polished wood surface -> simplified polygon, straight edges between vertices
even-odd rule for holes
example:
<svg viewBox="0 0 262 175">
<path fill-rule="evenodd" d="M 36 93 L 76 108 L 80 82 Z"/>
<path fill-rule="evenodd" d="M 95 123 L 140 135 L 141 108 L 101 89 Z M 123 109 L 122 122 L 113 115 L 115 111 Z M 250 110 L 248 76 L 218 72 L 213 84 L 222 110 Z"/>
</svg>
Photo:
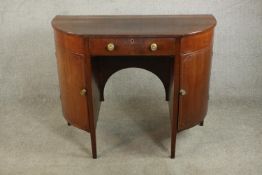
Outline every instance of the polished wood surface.
<svg viewBox="0 0 262 175">
<path fill-rule="evenodd" d="M 75 35 L 102 36 L 108 35 L 111 36 L 163 36 L 183 36 L 187 35 L 196 34 L 212 28 L 216 25 L 216 19 L 211 15 L 148 15 L 144 16 L 138 15 L 126 16 L 123 15 L 119 16 L 57 16 L 53 19 L 52 24 L 55 29 L 66 33 Z"/>
<path fill-rule="evenodd" d="M 89 131 L 90 127 L 89 128 L 88 109 L 86 108 L 87 102 L 86 96 L 81 96 L 80 91 L 86 88 L 86 70 L 85 57 L 71 53 L 64 49 L 63 47 L 57 46 L 56 49 L 57 50 L 56 54 L 57 58 L 58 72 L 60 84 L 60 94 L 63 110 L 64 116 L 69 123 L 77 127 L 86 131 Z"/>
<path fill-rule="evenodd" d="M 117 37 L 111 38 L 113 37 L 109 38 L 90 38 L 89 41 L 89 46 L 90 54 L 93 55 L 174 55 L 175 43 L 175 39 L 171 38 L 139 38 L 127 37 L 123 38 Z M 113 51 L 108 51 L 106 46 L 110 43 L 114 43 L 115 47 Z M 157 46 L 157 50 L 154 51 L 150 50 L 151 43 L 155 43 Z"/>
<path fill-rule="evenodd" d="M 162 82 L 164 86 L 166 94 L 166 99 L 169 103 L 171 134 L 171 158 L 175 157 L 176 136 L 178 132 L 192 127 L 198 125 L 203 126 L 208 107 L 208 96 L 212 53 L 214 29 L 216 22 L 215 18 L 211 15 L 180 15 L 176 16 L 57 16 L 53 19 L 52 23 L 55 35 L 56 51 L 62 107 L 64 116 L 68 123 L 90 133 L 93 159 L 97 157 L 96 142 L 96 134 L 95 130 L 98 119 L 101 102 L 104 100 L 104 89 L 107 81 L 111 75 L 120 70 L 131 67 L 135 67 L 145 69 L 155 74 Z M 110 50 L 108 44 L 114 45 Z M 151 49 L 153 44 L 155 49 Z"/>
<path fill-rule="evenodd" d="M 196 125 L 203 121 L 205 116 L 207 112 L 208 98 L 209 82 L 211 63 L 211 56 L 212 52 L 210 47 L 188 54 L 182 55 L 181 59 L 182 63 L 181 62 L 180 79 L 180 88 L 186 91 L 186 95 L 180 96 L 179 101 L 179 107 L 178 130 L 186 129 Z"/>
<path fill-rule="evenodd" d="M 68 34 L 57 31 L 55 31 L 55 39 L 56 45 L 57 45 L 73 53 L 82 54 L 84 54 L 86 52 L 85 39 L 82 37 L 74 35 L 68 35 Z"/>
<path fill-rule="evenodd" d="M 183 53 L 183 54 L 192 52 L 200 50 L 210 46 L 212 46 L 213 42 L 213 30 L 208 30 L 208 31 L 195 35 L 190 36 L 186 36 L 181 39 L 181 53 Z"/>
</svg>

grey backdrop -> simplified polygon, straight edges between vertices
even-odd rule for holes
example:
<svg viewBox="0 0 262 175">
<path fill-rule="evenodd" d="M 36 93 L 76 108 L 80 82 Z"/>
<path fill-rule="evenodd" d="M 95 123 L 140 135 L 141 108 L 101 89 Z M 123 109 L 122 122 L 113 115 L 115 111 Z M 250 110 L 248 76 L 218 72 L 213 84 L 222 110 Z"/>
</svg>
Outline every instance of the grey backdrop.
<svg viewBox="0 0 262 175">
<path fill-rule="evenodd" d="M 173 172 L 185 174 L 239 174 L 244 173 L 261 174 L 261 145 L 262 139 L 260 126 L 261 122 L 262 82 L 262 0 L 256 0 L 197 0 L 189 0 L 185 1 L 177 0 L 95 0 L 55 0 L 0 0 L 0 135 L 0 173 L 7 174 L 28 174 L 33 172 L 58 173 L 69 174 L 73 172 L 113 173 L 136 174 L 136 170 L 151 174 L 173 174 Z M 105 94 L 106 102 L 102 106 L 98 128 L 99 153 L 102 154 L 96 165 L 90 158 L 90 143 L 88 135 L 75 129 L 68 129 L 62 116 L 59 98 L 59 92 L 52 27 L 50 23 L 54 15 L 86 15 L 113 14 L 117 15 L 126 14 L 207 14 L 214 14 L 218 22 L 215 35 L 210 94 L 211 103 L 207 119 L 207 125 L 202 129 L 197 128 L 187 131 L 187 135 L 181 135 L 178 144 L 178 157 L 175 162 L 162 158 L 169 154 L 169 140 L 160 137 L 170 132 L 164 129 L 168 124 L 168 120 L 158 120 L 157 116 L 168 116 L 168 110 L 164 101 L 158 103 L 158 99 L 164 99 L 164 90 L 162 84 L 153 74 L 141 69 L 132 69 L 122 70 L 122 74 L 114 74 L 106 85 Z M 142 148 L 140 143 L 149 142 L 150 138 L 154 140 L 153 144 L 163 143 L 165 150 L 155 146 L 151 149 Z M 115 126 L 118 130 L 103 130 L 110 127 L 110 120 L 120 120 Z M 199 138 L 207 145 L 194 152 Z M 145 137 L 136 144 L 128 144 L 130 140 L 134 139 L 140 135 Z M 135 124 L 128 118 L 122 122 L 121 118 L 134 115 Z M 151 133 L 152 128 L 161 129 L 156 135 Z M 146 126 L 141 121 L 153 121 Z M 141 126 L 136 130 L 126 129 Z M 234 157 L 235 161 L 231 161 L 230 154 Z M 156 115 L 154 119 L 145 117 Z M 107 136 L 111 132 L 116 137 Z M 188 143 L 192 148 L 181 144 Z M 73 165 L 73 170 L 67 165 Z M 62 145 L 63 149 L 57 149 Z M 149 169 L 159 167 L 154 170 Z"/>
<path fill-rule="evenodd" d="M 212 99 L 228 97 L 241 98 L 255 98 L 262 97 L 262 68 L 262 58 L 261 60 L 262 50 L 261 46 L 262 40 L 262 1 L 256 0 L 251 0 L 239 1 L 235 0 L 221 1 L 215 0 L 207 1 L 203 0 L 199 1 L 192 1 L 167 0 L 164 2 L 156 0 L 146 1 L 132 0 L 134 1 L 123 0 L 119 1 L 115 0 L 105 1 L 100 0 L 94 1 L 79 0 L 73 1 L 62 0 L 50 1 L 7 1 L 1 0 L 0 10 L 1 14 L 0 19 L 1 26 L 0 31 L 0 51 L 1 55 L 0 60 L 0 66 L 1 99 L 16 99 L 46 97 L 56 97 L 58 93 L 58 86 L 52 29 L 50 25 L 51 19 L 58 14 L 68 15 L 87 14 L 95 15 L 100 14 L 184 14 L 212 13 L 217 19 L 218 23 L 216 28 L 214 50 L 211 84 L 210 94 Z M 143 73 L 136 78 L 132 78 L 127 74 L 123 75 L 127 80 L 143 84 L 143 78 L 147 78 Z M 121 81 L 118 83 L 127 83 Z"/>
</svg>

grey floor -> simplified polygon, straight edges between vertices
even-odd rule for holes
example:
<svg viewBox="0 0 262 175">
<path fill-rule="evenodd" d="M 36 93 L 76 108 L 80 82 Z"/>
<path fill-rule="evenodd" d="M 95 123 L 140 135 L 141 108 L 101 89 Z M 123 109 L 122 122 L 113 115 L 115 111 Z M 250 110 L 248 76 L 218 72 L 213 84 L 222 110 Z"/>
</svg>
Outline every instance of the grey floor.
<svg viewBox="0 0 262 175">
<path fill-rule="evenodd" d="M 179 133 L 177 140 L 176 159 L 169 159 L 170 147 L 169 120 L 166 101 L 149 98 L 124 98 L 112 100 L 108 99 L 102 104 L 97 130 L 98 160 L 91 159 L 90 138 L 88 134 L 73 127 L 68 127 L 62 116 L 59 100 L 49 100 L 44 97 L 38 97 L 42 100 L 23 100 L 2 104 L 0 114 L 1 118 L 0 137 L 0 175 L 15 174 L 88 174 L 176 174 L 208 174 L 225 174 L 262 175 L 262 131 L 261 127 L 262 121 L 262 101 L 240 100 L 226 100 L 211 102 L 204 127 L 197 126 L 191 129 Z"/>
<path fill-rule="evenodd" d="M 0 0 L 0 123 L 0 175 L 103 175 L 107 174 L 118 175 L 136 175 L 140 174 L 161 175 L 169 174 L 186 175 L 262 175 L 262 68 L 261 30 L 262 26 L 262 0 L 199 1 L 191 0 L 185 2 L 180 0 L 152 1 L 124 0 L 101 0 L 97 1 L 85 0 L 49 0 L 40 1 Z M 101 107 L 100 115 L 97 127 L 98 160 L 91 159 L 90 135 L 73 127 L 68 127 L 62 115 L 59 94 L 55 55 L 55 50 L 51 20 L 56 15 L 108 15 L 169 14 L 213 14 L 216 18 L 218 23 L 216 27 L 210 87 L 210 104 L 204 127 L 197 126 L 183 132 L 179 133 L 177 140 L 176 159 L 170 160 L 170 141 L 168 108 L 163 96 L 164 92 L 163 87 L 157 77 L 145 71 L 133 70 L 126 70 L 122 73 L 113 75 L 107 83 L 105 101 Z M 227 98 L 228 95 L 239 98 Z"/>
</svg>

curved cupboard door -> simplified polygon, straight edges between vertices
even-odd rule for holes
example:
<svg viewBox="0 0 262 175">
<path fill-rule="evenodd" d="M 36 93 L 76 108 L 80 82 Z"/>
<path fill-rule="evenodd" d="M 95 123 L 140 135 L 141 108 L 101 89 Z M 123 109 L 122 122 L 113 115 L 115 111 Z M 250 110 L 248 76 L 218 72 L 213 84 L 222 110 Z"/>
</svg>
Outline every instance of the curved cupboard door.
<svg viewBox="0 0 262 175">
<path fill-rule="evenodd" d="M 58 71 L 60 87 L 61 99 L 63 113 L 66 120 L 71 124 L 77 127 L 86 131 L 89 131 L 89 123 L 88 116 L 86 82 L 85 71 L 86 73 L 86 66 L 85 56 L 80 54 L 76 54 L 69 51 L 57 45 L 57 51 L 56 55 L 57 59 Z"/>
<path fill-rule="evenodd" d="M 181 63 L 180 86 L 179 109 L 178 130 L 186 129 L 194 126 L 198 124 L 203 121 L 205 116 L 207 112 L 208 100 L 209 83 L 211 64 L 211 57 L 212 51 L 210 47 L 203 49 L 190 53 L 182 55 L 181 59 Z"/>
</svg>

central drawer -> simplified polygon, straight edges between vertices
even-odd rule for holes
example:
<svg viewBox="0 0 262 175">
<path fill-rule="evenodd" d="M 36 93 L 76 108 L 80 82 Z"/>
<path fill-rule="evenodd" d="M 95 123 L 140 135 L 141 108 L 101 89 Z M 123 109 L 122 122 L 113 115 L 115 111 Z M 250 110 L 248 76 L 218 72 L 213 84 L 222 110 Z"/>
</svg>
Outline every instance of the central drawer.
<svg viewBox="0 0 262 175">
<path fill-rule="evenodd" d="M 90 38 L 89 41 L 89 51 L 91 55 L 145 55 L 174 55 L 175 53 L 175 38 L 136 38 L 126 37 L 121 38 L 115 37 L 116 38 L 111 37 L 113 38 Z"/>
</svg>

